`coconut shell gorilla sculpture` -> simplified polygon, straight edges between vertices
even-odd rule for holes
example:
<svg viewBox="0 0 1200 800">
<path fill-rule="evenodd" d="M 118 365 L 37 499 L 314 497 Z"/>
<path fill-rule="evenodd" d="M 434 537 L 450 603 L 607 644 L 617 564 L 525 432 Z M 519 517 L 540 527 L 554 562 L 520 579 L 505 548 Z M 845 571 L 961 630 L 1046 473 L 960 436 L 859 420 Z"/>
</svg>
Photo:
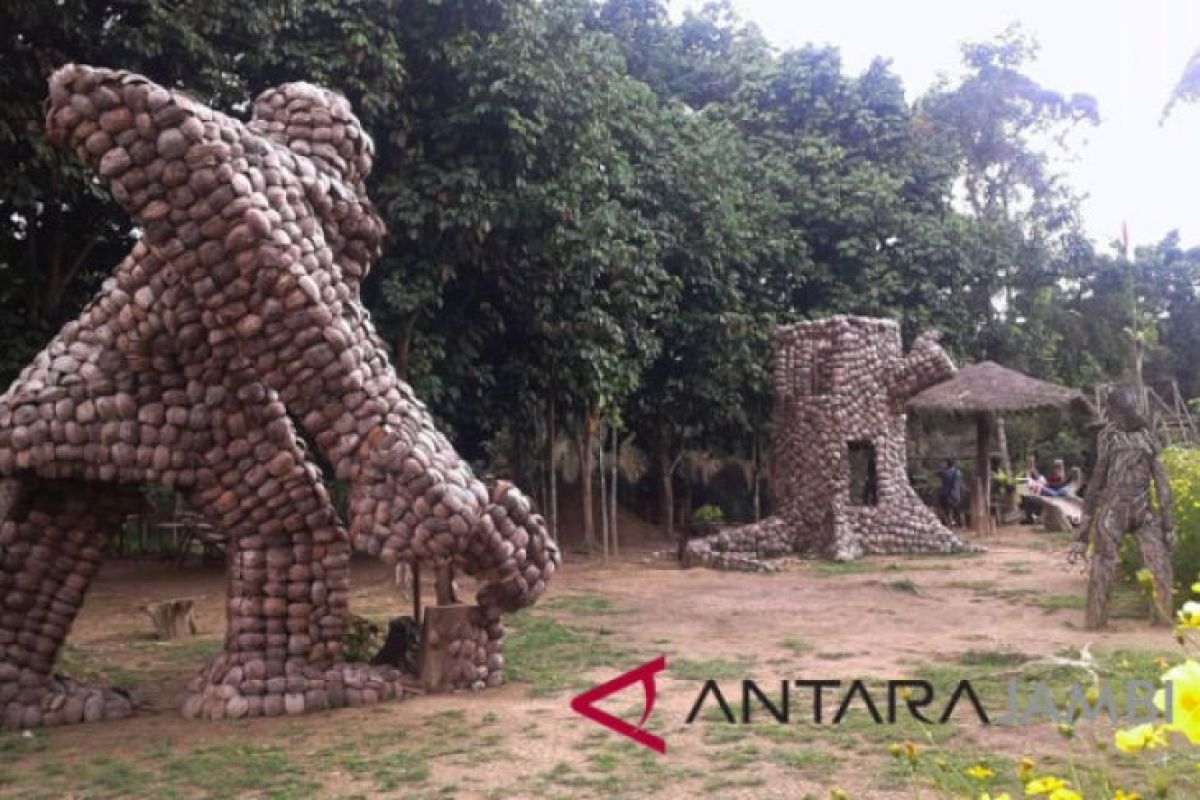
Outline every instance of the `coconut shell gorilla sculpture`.
<svg viewBox="0 0 1200 800">
<path fill-rule="evenodd" d="M 52 75 L 46 125 L 51 141 L 78 154 L 140 226 L 142 237 L 90 305 L 41 352 L 0 400 L 0 707 L 6 727 L 61 724 L 129 715 L 129 697 L 55 674 L 52 667 L 102 556 L 107 536 L 139 501 L 138 484 L 152 481 L 174 487 L 227 534 L 229 575 L 225 647 L 188 687 L 184 714 L 211 718 L 287 714 L 398 698 L 408 685 L 394 667 L 343 662 L 351 545 L 384 559 L 452 565 L 480 582 L 477 612 L 448 649 L 454 656 L 453 686 L 496 684 L 501 678 L 501 614 L 534 602 L 560 563 L 560 554 L 524 495 L 507 484 L 487 490 L 434 427 L 426 408 L 396 375 L 358 297 L 358 287 L 379 250 L 385 229 L 365 193 L 373 146 L 343 97 L 306 83 L 285 84 L 260 95 L 246 124 L 128 72 L 69 65 Z M 306 443 L 313 445 L 349 487 L 348 518 L 343 529 Z"/>
</svg>

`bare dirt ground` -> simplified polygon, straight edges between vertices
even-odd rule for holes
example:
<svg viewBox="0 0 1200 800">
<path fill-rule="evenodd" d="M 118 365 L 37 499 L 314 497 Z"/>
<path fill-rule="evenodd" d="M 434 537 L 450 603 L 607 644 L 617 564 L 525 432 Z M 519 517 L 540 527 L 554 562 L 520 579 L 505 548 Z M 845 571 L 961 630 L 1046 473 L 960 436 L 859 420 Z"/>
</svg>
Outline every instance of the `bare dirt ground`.
<svg viewBox="0 0 1200 800">
<path fill-rule="evenodd" d="M 812 724 L 809 694 L 793 696 L 793 721 L 779 724 L 757 709 L 753 725 L 729 725 L 708 704 L 694 724 L 685 721 L 706 677 L 716 679 L 739 714 L 742 678 L 753 678 L 776 699 L 783 679 L 927 678 L 940 692 L 932 713 L 939 713 L 956 681 L 968 677 L 1002 706 L 1002 682 L 1011 676 L 1070 682 L 1085 676 L 1052 660 L 1090 654 L 1106 677 L 1150 676 L 1157 655 L 1175 651 L 1169 630 L 1149 627 L 1132 590 L 1117 599 L 1118 617 L 1103 634 L 1081 630 L 1084 575 L 1064 568 L 1065 540 L 1026 528 L 1009 528 L 986 542 L 987 554 L 949 558 L 873 557 L 847 566 L 799 560 L 777 575 L 678 570 L 670 560 L 653 560 L 645 545 L 608 564 L 572 554 L 544 603 L 514 619 L 507 652 L 514 679 L 498 690 L 416 698 L 393 704 L 282 719 L 214 722 L 187 721 L 176 713 L 178 691 L 216 648 L 223 628 L 224 573 L 218 568 L 176 568 L 151 562 L 106 564 L 77 622 L 62 661 L 62 670 L 127 686 L 144 707 L 133 720 L 0 736 L 0 797 L 295 797 L 532 798 L 619 797 L 824 798 L 837 786 L 853 798 L 913 797 L 912 777 L 924 797 L 976 796 L 983 789 L 1021 794 L 1014 764 L 1025 755 L 1062 771 L 1075 764 L 1082 782 L 1129 766 L 1090 740 L 1111 741 L 1111 725 L 1081 723 L 1067 740 L 1045 719 L 1014 727 L 984 726 L 963 705 L 947 725 L 875 725 L 857 701 L 841 725 Z M 567 703 L 577 690 L 664 653 L 669 670 L 658 678 L 658 703 L 646 727 L 667 740 L 667 755 L 657 756 L 574 714 Z M 379 620 L 408 610 L 386 567 L 364 561 L 355 564 L 353 610 Z M 190 640 L 156 643 L 140 604 L 176 597 L 194 597 L 202 636 Z M 616 714 L 637 721 L 642 693 L 635 686 L 604 704 Z M 888 745 L 909 740 L 917 744 L 918 763 L 889 755 Z M 971 765 L 987 764 L 997 775 L 981 781 L 964 774 Z"/>
</svg>

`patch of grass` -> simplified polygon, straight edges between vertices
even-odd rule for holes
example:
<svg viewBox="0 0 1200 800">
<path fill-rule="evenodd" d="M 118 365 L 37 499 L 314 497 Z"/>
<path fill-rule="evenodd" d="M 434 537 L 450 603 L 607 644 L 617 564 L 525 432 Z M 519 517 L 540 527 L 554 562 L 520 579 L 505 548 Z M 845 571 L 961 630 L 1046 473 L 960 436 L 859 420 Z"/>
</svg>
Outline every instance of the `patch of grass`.
<svg viewBox="0 0 1200 800">
<path fill-rule="evenodd" d="M 946 588 L 969 590 L 978 593 L 984 593 L 993 594 L 999 585 L 994 581 L 988 580 L 955 580 L 945 584 Z"/>
<path fill-rule="evenodd" d="M 164 641 L 156 639 L 135 639 L 130 642 L 130 648 L 154 657 L 159 661 L 171 664 L 187 664 L 194 663 L 197 667 L 207 661 L 221 649 L 222 636 L 198 636 L 185 639 L 171 639 Z"/>
<path fill-rule="evenodd" d="M 1044 609 L 1048 612 L 1071 609 L 1078 610 L 1084 608 L 1086 600 L 1082 594 L 1052 594 L 1050 595 L 1038 595 L 1031 601 L 1033 605 Z"/>
<path fill-rule="evenodd" d="M 816 648 L 809 640 L 802 636 L 798 635 L 789 635 L 780 641 L 780 646 L 795 655 L 800 655 L 812 652 Z"/>
<path fill-rule="evenodd" d="M 683 680 L 733 679 L 745 676 L 748 667 L 753 663 L 752 659 L 742 658 L 731 660 L 720 658 L 708 660 L 695 660 L 683 658 L 671 660 L 668 664 L 668 669 L 673 677 Z"/>
<path fill-rule="evenodd" d="M 606 596 L 595 594 L 580 593 L 557 595 L 541 602 L 541 608 L 545 610 L 561 611 L 577 616 L 592 616 L 628 613 L 629 609 L 619 606 Z"/>
<path fill-rule="evenodd" d="M 762 752 L 755 743 L 743 743 L 731 747 L 723 748 L 711 756 L 721 770 L 737 771 L 745 768 L 760 761 Z"/>
<path fill-rule="evenodd" d="M 1029 661 L 1031 657 L 1021 652 L 999 649 L 983 650 L 971 649 L 962 654 L 959 659 L 960 663 L 967 666 L 978 666 L 1002 668 L 1016 666 Z"/>
<path fill-rule="evenodd" d="M 139 682 L 138 676 L 124 668 L 77 647 L 68 642 L 61 647 L 56 664 L 56 668 L 78 680 L 128 690 L 135 689 Z"/>
<path fill-rule="evenodd" d="M 852 652 L 840 651 L 826 651 L 816 653 L 814 657 L 821 660 L 836 661 L 849 659 L 854 657 L 856 654 Z"/>
<path fill-rule="evenodd" d="M 41 752 L 47 749 L 47 742 L 45 736 L 35 732 L 30 732 L 28 736 L 23 733 L 5 732 L 0 735 L 0 756 L 11 757 L 17 757 L 33 753 Z"/>
<path fill-rule="evenodd" d="M 82 771 L 86 776 L 86 782 L 89 787 L 93 787 L 115 796 L 127 796 L 137 794 L 147 783 L 149 776 L 143 769 L 121 759 L 102 757 L 93 760 L 82 766 Z"/>
<path fill-rule="evenodd" d="M 865 559 L 858 559 L 850 561 L 823 561 L 814 563 L 811 568 L 812 574 L 821 577 L 828 577 L 846 575 L 861 574 L 881 570 L 885 566 L 878 562 Z"/>
<path fill-rule="evenodd" d="M 300 797 L 317 789 L 319 785 L 304 776 L 303 770 L 278 747 L 241 739 L 233 739 L 199 747 L 191 751 L 174 755 L 164 761 L 161 768 L 162 776 L 175 788 L 187 789 L 186 795 L 222 798 L 254 793 L 272 797 Z"/>
<path fill-rule="evenodd" d="M 832 754 L 813 748 L 800 746 L 788 748 L 776 748 L 771 751 L 770 758 L 773 762 L 785 768 L 798 771 L 809 776 L 821 778 L 829 778 L 835 771 L 840 759 Z"/>
<path fill-rule="evenodd" d="M 536 787 L 541 790 L 535 797 L 622 797 L 656 797 L 670 781 L 679 782 L 696 776 L 694 770 L 669 766 L 669 762 L 643 747 L 628 741 L 607 736 L 595 737 L 588 736 L 588 756 L 582 769 L 563 762 L 536 776 Z"/>
<path fill-rule="evenodd" d="M 1013 575 L 1020 575 L 1031 574 L 1033 570 L 1027 561 L 1012 561 L 1005 562 L 1004 566 L 1007 573 Z"/>
<path fill-rule="evenodd" d="M 916 583 L 910 579 L 906 578 L 888 581 L 885 585 L 890 590 L 914 594 L 920 594 L 920 590 Z"/>
<path fill-rule="evenodd" d="M 728 791 L 745 788 L 752 788 L 762 786 L 767 782 L 763 776 L 757 775 L 743 777 L 737 776 L 716 775 L 706 779 L 703 785 L 704 791 L 717 797 L 726 797 Z"/>
<path fill-rule="evenodd" d="M 708 725 L 703 728 L 702 740 L 707 744 L 719 746 L 743 741 L 750 737 L 751 733 L 747 726 L 728 724 L 722 715 L 720 722 L 713 725 Z"/>
<path fill-rule="evenodd" d="M 583 676 L 587 670 L 600 667 L 619 668 L 627 662 L 629 653 L 611 645 L 602 637 L 589 630 L 564 624 L 551 618 L 526 611 L 512 616 L 509 621 L 513 631 L 505 640 L 506 669 L 510 678 L 531 684 L 531 692 L 536 695 L 551 694 L 569 688 L 588 685 Z"/>
<path fill-rule="evenodd" d="M 398 749 L 375 756 L 363 756 L 358 754 L 347 756 L 345 766 L 350 773 L 371 775 L 377 789 L 384 792 L 394 791 L 404 784 L 425 782 L 430 776 L 429 764 L 419 754 L 406 750 Z"/>
</svg>

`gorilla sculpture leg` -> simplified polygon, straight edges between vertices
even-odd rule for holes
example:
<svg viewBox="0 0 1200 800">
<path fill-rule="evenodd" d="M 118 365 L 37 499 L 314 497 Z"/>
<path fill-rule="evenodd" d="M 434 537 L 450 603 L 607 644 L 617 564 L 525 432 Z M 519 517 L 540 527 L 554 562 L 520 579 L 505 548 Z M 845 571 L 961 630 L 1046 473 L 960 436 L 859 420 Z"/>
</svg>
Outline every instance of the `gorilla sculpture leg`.
<svg viewBox="0 0 1200 800">
<path fill-rule="evenodd" d="M 91 686 L 53 673 L 55 659 L 98 567 L 109 534 L 120 526 L 126 513 L 139 508 L 139 493 L 75 481 L 34 480 L 27 483 L 9 480 L 3 493 L 9 495 L 0 528 L 3 562 L 0 566 L 0 592 L 4 593 L 0 621 L 0 696 L 5 728 L 16 728 L 128 716 L 134 707 L 128 697 L 116 691 Z"/>
</svg>

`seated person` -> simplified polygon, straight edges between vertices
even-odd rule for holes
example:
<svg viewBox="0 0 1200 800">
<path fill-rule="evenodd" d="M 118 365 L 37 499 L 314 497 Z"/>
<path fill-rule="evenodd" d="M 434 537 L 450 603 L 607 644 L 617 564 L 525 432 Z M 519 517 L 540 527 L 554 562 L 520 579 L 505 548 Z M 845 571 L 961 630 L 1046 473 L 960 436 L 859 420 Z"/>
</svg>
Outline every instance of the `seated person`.
<svg viewBox="0 0 1200 800">
<path fill-rule="evenodd" d="M 1042 488 L 1040 493 L 1044 496 L 1050 496 L 1052 497 L 1063 496 L 1068 493 L 1068 477 L 1063 459 L 1055 459 L 1050 470 L 1045 479 L 1045 484 Z"/>
</svg>

